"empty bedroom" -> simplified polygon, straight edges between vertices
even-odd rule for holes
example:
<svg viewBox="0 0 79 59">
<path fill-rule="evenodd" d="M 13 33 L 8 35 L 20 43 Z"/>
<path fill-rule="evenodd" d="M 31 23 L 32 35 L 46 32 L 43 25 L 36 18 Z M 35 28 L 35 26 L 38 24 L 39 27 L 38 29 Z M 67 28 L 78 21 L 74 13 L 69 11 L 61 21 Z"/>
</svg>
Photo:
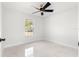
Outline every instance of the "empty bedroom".
<svg viewBox="0 0 79 59">
<path fill-rule="evenodd" d="M 0 2 L 0 15 L 1 13 L 0 19 L 1 23 L 0 24 L 0 37 L 1 53 L 2 51 L 1 56 L 4 57 L 77 57 L 78 55 L 78 12 L 79 14 L 78 10 L 79 6 L 78 8 L 79 3 L 75 2 Z"/>
</svg>

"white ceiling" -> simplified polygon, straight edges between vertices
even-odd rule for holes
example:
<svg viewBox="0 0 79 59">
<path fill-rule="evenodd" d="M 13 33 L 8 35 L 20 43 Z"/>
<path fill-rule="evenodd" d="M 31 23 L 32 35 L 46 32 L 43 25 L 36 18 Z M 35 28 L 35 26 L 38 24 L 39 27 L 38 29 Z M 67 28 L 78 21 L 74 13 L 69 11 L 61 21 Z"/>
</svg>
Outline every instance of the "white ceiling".
<svg viewBox="0 0 79 59">
<path fill-rule="evenodd" d="M 78 3 L 74 2 L 76 3 L 70 2 L 54 2 L 56 3 L 51 2 L 52 5 L 47 8 L 50 9 L 54 9 L 54 12 L 52 13 L 48 13 L 48 12 L 43 14 L 46 14 L 43 16 L 40 15 L 40 12 L 35 14 L 31 14 L 34 12 L 39 10 L 37 10 L 32 6 L 39 7 L 41 5 L 39 4 L 45 3 L 47 2 L 3 2 L 3 4 L 2 2 L 3 6 L 8 8 L 15 9 L 22 12 L 27 13 L 27 14 L 36 16 L 45 17 L 45 18 L 49 16 L 54 13 L 60 12 L 67 9 L 78 6 L 76 4 Z"/>
</svg>

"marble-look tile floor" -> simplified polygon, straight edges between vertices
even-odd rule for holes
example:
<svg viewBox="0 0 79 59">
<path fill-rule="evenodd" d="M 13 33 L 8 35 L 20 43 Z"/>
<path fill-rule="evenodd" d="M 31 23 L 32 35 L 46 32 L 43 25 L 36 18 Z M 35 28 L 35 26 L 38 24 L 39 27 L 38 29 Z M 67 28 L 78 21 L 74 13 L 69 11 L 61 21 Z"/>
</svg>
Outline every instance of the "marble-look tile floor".
<svg viewBox="0 0 79 59">
<path fill-rule="evenodd" d="M 24 44 L 17 46 L 5 48 L 3 50 L 3 57 L 77 57 L 78 55 L 78 49 L 76 49 L 68 47 L 54 43 L 53 43 L 46 41 L 40 41 L 31 43 L 27 44 Z"/>
</svg>

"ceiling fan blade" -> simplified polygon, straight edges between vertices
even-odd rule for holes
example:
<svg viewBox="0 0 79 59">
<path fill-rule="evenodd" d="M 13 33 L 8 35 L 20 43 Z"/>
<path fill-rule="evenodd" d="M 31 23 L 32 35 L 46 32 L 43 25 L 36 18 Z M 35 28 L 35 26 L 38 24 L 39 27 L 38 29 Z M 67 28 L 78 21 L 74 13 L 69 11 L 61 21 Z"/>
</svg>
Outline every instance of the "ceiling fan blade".
<svg viewBox="0 0 79 59">
<path fill-rule="evenodd" d="M 39 12 L 41 11 L 37 11 L 35 12 L 31 13 L 34 14 Z"/>
<path fill-rule="evenodd" d="M 48 1 L 46 4 L 42 9 L 46 9 L 47 7 L 51 5 Z"/>
<path fill-rule="evenodd" d="M 40 10 L 39 8 L 33 6 L 35 9 Z"/>
<path fill-rule="evenodd" d="M 44 4 L 43 2 L 40 6 L 42 8 Z"/>
<path fill-rule="evenodd" d="M 46 12 L 53 12 L 55 10 L 43 10 Z"/>
</svg>

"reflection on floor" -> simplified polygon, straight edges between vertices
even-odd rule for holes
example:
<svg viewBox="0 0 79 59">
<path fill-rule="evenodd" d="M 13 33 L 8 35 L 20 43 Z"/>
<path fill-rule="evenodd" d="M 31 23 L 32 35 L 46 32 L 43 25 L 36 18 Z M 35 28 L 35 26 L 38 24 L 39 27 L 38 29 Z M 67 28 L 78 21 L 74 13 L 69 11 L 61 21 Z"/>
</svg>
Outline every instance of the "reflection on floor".
<svg viewBox="0 0 79 59">
<path fill-rule="evenodd" d="M 35 42 L 30 44 L 25 44 L 17 46 L 6 48 L 3 49 L 3 57 L 74 57 L 78 56 L 78 49 L 74 49 L 74 48 L 67 47 L 57 44 L 46 41 L 37 41 L 39 42 Z"/>
</svg>

